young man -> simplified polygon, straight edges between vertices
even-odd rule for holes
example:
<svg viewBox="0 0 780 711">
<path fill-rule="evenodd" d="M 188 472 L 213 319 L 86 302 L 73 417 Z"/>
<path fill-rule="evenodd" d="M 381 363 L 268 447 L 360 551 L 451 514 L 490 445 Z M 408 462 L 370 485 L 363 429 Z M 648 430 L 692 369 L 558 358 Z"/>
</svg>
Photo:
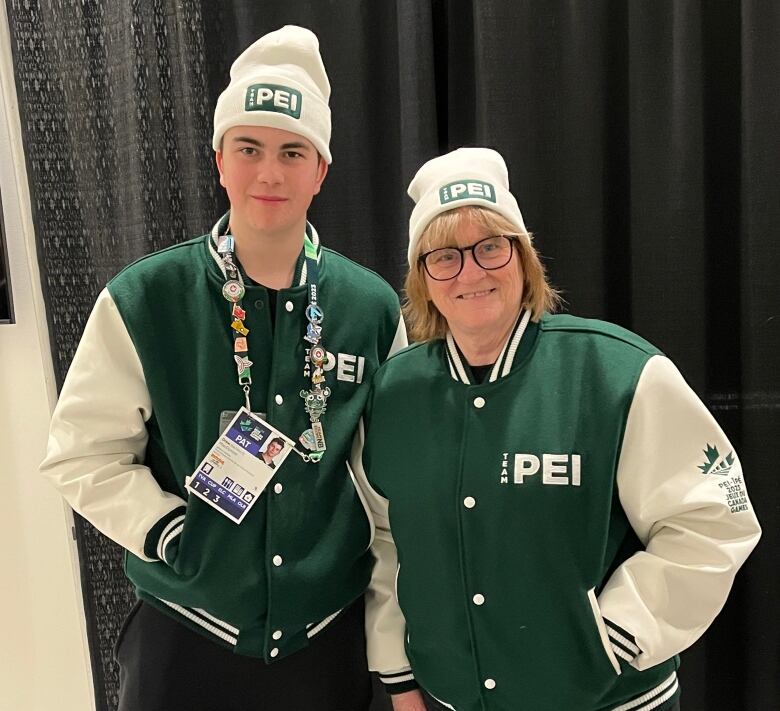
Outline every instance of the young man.
<svg viewBox="0 0 780 711">
<path fill-rule="evenodd" d="M 279 438 L 273 438 L 268 444 L 265 450 L 261 454 L 261 458 L 266 465 L 272 469 L 275 469 L 277 465 L 275 459 L 283 450 L 285 443 L 283 439 Z"/>
<path fill-rule="evenodd" d="M 126 622 L 116 649 L 120 668 L 120 711 L 260 709 L 284 711 L 366 709 L 370 702 L 361 597 L 371 574 L 371 524 L 346 461 L 371 375 L 388 354 L 406 343 L 396 295 L 380 277 L 321 245 L 305 214 L 330 165 L 330 88 L 315 36 L 303 28 L 288 26 L 260 38 L 237 59 L 215 112 L 213 143 L 220 180 L 230 199 L 230 211 L 206 235 L 140 259 L 112 280 L 98 298 L 65 383 L 52 422 L 48 453 L 41 469 L 77 511 L 126 549 L 126 571 L 140 599 Z M 265 484 L 256 466 L 267 443 L 276 436 L 294 448 L 277 459 L 272 479 Z"/>
</svg>

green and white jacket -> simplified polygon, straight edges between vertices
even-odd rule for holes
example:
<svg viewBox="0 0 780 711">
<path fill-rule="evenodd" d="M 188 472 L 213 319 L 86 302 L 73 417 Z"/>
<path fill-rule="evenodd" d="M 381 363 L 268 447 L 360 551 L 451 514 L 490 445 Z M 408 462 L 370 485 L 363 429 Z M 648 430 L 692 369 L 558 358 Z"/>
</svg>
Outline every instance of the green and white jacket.
<svg viewBox="0 0 780 711">
<path fill-rule="evenodd" d="M 748 500 L 739 460 L 721 429 L 669 360 L 637 335 L 607 323 L 560 315 L 533 322 L 523 313 L 488 379 L 476 385 L 452 338 L 409 346 L 377 371 L 365 416 L 365 428 L 353 451 L 353 465 L 376 517 L 374 549 L 377 562 L 367 600 L 369 660 L 389 688 L 404 689 L 412 678 L 446 705 L 459 711 L 605 711 L 664 711 L 678 698 L 677 655 L 704 632 L 724 603 L 738 569 L 759 539 L 760 529 Z"/>
<path fill-rule="evenodd" d="M 319 464 L 308 463 L 291 453 L 240 526 L 185 490 L 185 482 L 219 436 L 220 412 L 240 409 L 245 397 L 237 382 L 229 304 L 223 297 L 224 267 L 214 245 L 223 218 L 212 233 L 139 259 L 113 279 L 99 297 L 88 322 L 54 412 L 47 455 L 41 469 L 78 513 L 127 550 L 125 568 L 140 598 L 240 653 L 273 661 L 300 649 L 340 611 L 363 593 L 371 573 L 373 524 L 352 478 L 347 459 L 372 376 L 381 361 L 407 343 L 396 294 L 379 276 L 330 250 L 318 247 L 319 274 L 318 301 L 324 311 L 323 344 L 330 354 L 325 383 L 332 391 L 323 417 L 328 452 Z M 310 424 L 299 392 L 312 386 L 304 373 L 307 289 L 303 253 L 299 258 L 292 287 L 278 291 L 274 327 L 269 316 L 268 292 L 263 286 L 247 284 L 243 302 L 249 334 L 249 358 L 254 362 L 251 407 L 294 441 Z M 319 244 L 315 230 L 307 227 L 313 243 Z"/>
</svg>

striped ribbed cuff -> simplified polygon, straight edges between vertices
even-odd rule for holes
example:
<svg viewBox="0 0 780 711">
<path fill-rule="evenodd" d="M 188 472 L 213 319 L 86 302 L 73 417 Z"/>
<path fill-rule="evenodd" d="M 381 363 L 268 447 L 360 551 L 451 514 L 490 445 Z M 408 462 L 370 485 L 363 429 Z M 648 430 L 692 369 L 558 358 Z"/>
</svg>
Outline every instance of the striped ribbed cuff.
<svg viewBox="0 0 780 711">
<path fill-rule="evenodd" d="M 607 619 L 603 618 L 605 623 L 611 647 L 616 656 L 629 663 L 633 661 L 642 651 L 636 643 L 635 637 L 619 626 Z"/>
<path fill-rule="evenodd" d="M 183 529 L 186 507 L 180 506 L 162 517 L 148 532 L 144 546 L 144 555 L 151 559 L 158 559 L 170 565 L 173 561 L 173 544 L 177 544 Z"/>
<path fill-rule="evenodd" d="M 391 694 L 399 694 L 419 688 L 411 669 L 388 673 L 379 673 L 379 679 L 384 686 L 387 693 Z"/>
</svg>

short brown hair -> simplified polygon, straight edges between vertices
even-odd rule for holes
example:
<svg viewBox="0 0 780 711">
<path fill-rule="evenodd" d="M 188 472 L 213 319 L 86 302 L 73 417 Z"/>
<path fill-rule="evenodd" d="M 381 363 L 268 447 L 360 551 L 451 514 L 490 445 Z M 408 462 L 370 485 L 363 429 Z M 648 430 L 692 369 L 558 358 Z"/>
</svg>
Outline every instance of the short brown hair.
<svg viewBox="0 0 780 711">
<path fill-rule="evenodd" d="M 538 321 L 544 312 L 554 312 L 562 301 L 559 294 L 548 282 L 545 269 L 527 231 L 521 230 L 502 215 L 489 209 L 477 206 L 467 206 L 440 213 L 429 223 L 419 240 L 404 284 L 405 296 L 402 309 L 411 341 L 426 341 L 445 337 L 448 327 L 445 319 L 434 305 L 428 292 L 424 268 L 418 258 L 424 252 L 453 244 L 458 230 L 464 221 L 485 230 L 485 235 L 516 235 L 521 238 L 516 242 L 518 253 L 518 266 L 523 276 L 523 306 L 531 310 L 531 320 Z"/>
</svg>

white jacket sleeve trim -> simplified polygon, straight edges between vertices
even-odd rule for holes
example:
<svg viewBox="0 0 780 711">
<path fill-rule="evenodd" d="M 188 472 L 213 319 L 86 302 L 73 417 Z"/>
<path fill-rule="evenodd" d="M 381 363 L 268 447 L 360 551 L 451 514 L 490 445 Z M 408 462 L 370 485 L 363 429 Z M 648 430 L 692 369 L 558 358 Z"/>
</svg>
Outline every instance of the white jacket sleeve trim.
<svg viewBox="0 0 780 711">
<path fill-rule="evenodd" d="M 371 550 L 376 561 L 369 586 L 365 596 L 366 610 L 367 656 L 370 670 L 379 672 L 385 684 L 407 682 L 412 679 L 411 669 L 404 647 L 406 624 L 395 594 L 395 578 L 397 566 L 397 552 L 390 528 L 388 512 L 388 501 L 374 490 L 368 481 L 362 462 L 362 454 L 364 439 L 364 426 L 361 418 L 353 443 L 351 458 L 351 467 L 360 488 L 373 516 L 375 529 Z"/>
<path fill-rule="evenodd" d="M 625 561 L 612 575 L 599 596 L 599 606 L 605 618 L 632 634 L 640 652 L 630 664 L 641 671 L 668 659 L 690 646 L 708 627 L 724 605 L 736 573 L 758 541 L 761 531 L 747 496 L 740 463 L 724 433 L 672 363 L 665 357 L 655 356 L 649 360 L 640 376 L 629 413 L 617 472 L 619 499 L 632 527 L 646 548 Z"/>
<path fill-rule="evenodd" d="M 169 545 L 183 532 L 184 520 L 184 515 L 179 515 L 166 524 L 162 532 L 156 548 L 157 557 L 172 566 L 172 562 L 166 554 Z"/>
<path fill-rule="evenodd" d="M 147 534 L 155 524 L 175 509 L 186 505 L 184 500 L 161 489 L 148 468 L 139 463 L 143 460 L 148 439 L 146 424 L 152 413 L 152 405 L 139 358 L 119 312 L 108 291 L 104 289 L 99 296 L 86 326 L 53 414 L 46 456 L 41 466 L 41 473 L 55 486 L 74 509 L 103 533 L 134 554 L 147 561 L 154 560 L 143 554 Z"/>
<path fill-rule="evenodd" d="M 622 672 L 620 665 L 616 657 L 616 651 L 610 641 L 607 627 L 601 613 L 595 594 L 595 591 L 592 587 L 587 593 L 592 612 L 603 647 L 609 661 L 615 671 L 616 675 L 620 675 Z"/>
</svg>

